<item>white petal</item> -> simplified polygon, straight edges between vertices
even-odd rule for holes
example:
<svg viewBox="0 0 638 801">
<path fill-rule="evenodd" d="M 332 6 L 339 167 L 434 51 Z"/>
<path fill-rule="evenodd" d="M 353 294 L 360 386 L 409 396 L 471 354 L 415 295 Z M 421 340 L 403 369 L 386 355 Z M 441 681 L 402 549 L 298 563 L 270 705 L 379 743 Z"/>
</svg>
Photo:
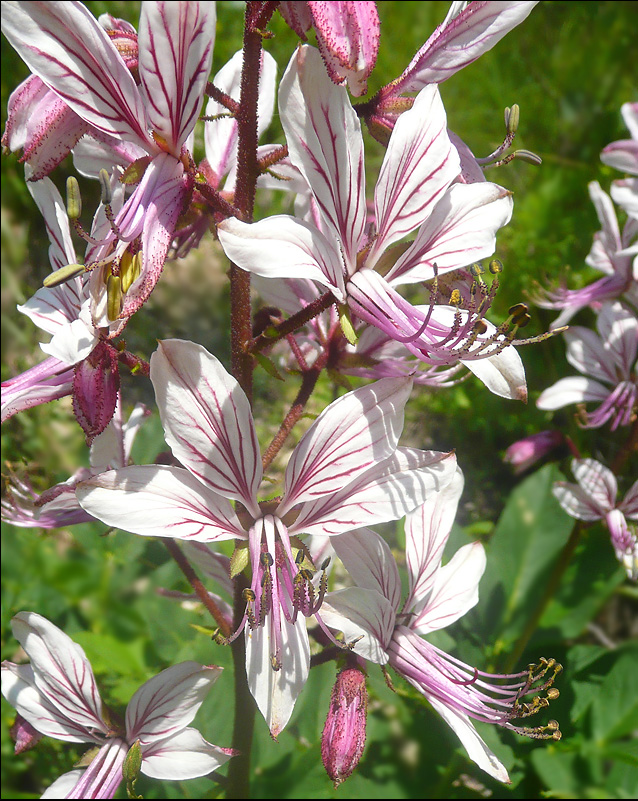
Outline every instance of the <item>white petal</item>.
<svg viewBox="0 0 638 801">
<path fill-rule="evenodd" d="M 199 345 L 179 340 L 160 341 L 157 351 L 152 355 L 150 372 L 168 445 L 177 459 L 206 486 L 228 498 L 240 500 L 252 514 L 258 514 L 256 495 L 262 476 L 261 457 L 249 402 L 239 384 L 224 368 L 219 360 Z"/>
<path fill-rule="evenodd" d="M 365 471 L 393 453 L 403 428 L 404 408 L 412 387 L 411 379 L 383 379 L 342 396 L 327 407 L 302 438 L 290 458 L 285 474 L 285 498 L 277 513 L 282 515 L 296 504 L 325 496 L 345 487 Z"/>
<path fill-rule="evenodd" d="M 455 712 L 437 699 L 427 696 L 430 703 L 457 735 L 469 756 L 481 769 L 500 782 L 509 783 L 510 779 L 504 766 L 487 746 L 477 732 L 468 716 Z"/>
<path fill-rule="evenodd" d="M 389 601 L 375 590 L 356 587 L 351 587 L 327 594 L 320 611 L 320 618 L 331 628 L 343 632 L 345 643 L 353 643 L 352 648 L 357 654 L 370 661 L 384 665 L 388 660 L 387 647 L 391 639 L 396 620 L 396 610 Z"/>
<path fill-rule="evenodd" d="M 42 616 L 32 612 L 20 612 L 11 621 L 13 632 L 30 659 L 35 685 L 48 701 L 75 724 L 86 729 L 106 730 L 102 718 L 102 704 L 91 666 L 82 648 L 56 626 Z"/>
<path fill-rule="evenodd" d="M 140 738 L 143 744 L 163 740 L 177 734 L 191 723 L 212 685 L 222 672 L 222 668 L 215 666 L 203 666 L 198 663 L 190 661 L 169 667 L 150 679 L 136 691 L 127 707 L 126 714 L 126 725 L 127 739 L 130 743 Z"/>
<path fill-rule="evenodd" d="M 282 617 L 282 646 L 280 656 L 281 666 L 280 670 L 273 670 L 271 662 L 271 644 L 268 621 L 264 625 L 251 630 L 246 626 L 246 673 L 249 687 L 259 709 L 270 729 L 271 734 L 275 739 L 286 725 L 290 718 L 297 698 L 304 686 L 308 676 L 310 660 L 310 651 L 305 618 L 300 615 L 294 624 L 288 622 Z"/>
<path fill-rule="evenodd" d="M 339 301 L 344 298 L 343 267 L 341 257 L 332 243 L 314 226 L 286 215 L 276 215 L 252 224 L 246 224 L 234 218 L 229 218 L 220 223 L 217 228 L 219 240 L 228 258 L 242 269 L 265 278 L 303 278 L 316 281 L 333 292 Z"/>
<path fill-rule="evenodd" d="M 591 458 L 585 459 L 574 459 L 572 463 L 572 471 L 577 481 L 585 493 L 590 496 L 600 509 L 606 512 L 611 510 L 615 506 L 618 487 L 616 479 L 612 471 L 599 462 Z"/>
<path fill-rule="evenodd" d="M 537 401 L 537 408 L 545 410 L 554 410 L 570 404 L 593 400 L 603 401 L 609 394 L 609 389 L 598 382 L 584 377 L 579 376 L 561 379 L 553 385 L 542 392 Z"/>
<path fill-rule="evenodd" d="M 460 548 L 449 562 L 437 572 L 427 605 L 418 617 L 408 625 L 417 633 L 423 635 L 440 629 L 452 624 L 479 602 L 478 585 L 486 566 L 485 550 L 480 542 L 474 542 Z"/>
<path fill-rule="evenodd" d="M 527 401 L 527 387 L 523 362 L 515 347 L 511 344 L 495 355 L 481 359 L 460 360 L 490 391 L 498 396 L 510 399 Z"/>
<path fill-rule="evenodd" d="M 318 50 L 309 46 L 301 46 L 293 56 L 281 82 L 279 93 L 279 105 L 281 121 L 285 132 L 291 161 L 302 173 L 311 187 L 320 209 L 338 237 L 346 262 L 348 274 L 356 269 L 356 257 L 365 224 L 365 181 L 363 157 L 363 141 L 359 119 L 351 104 L 345 87 L 337 86 L 330 80 Z"/>
<path fill-rule="evenodd" d="M 444 548 L 452 528 L 464 484 L 463 475 L 459 467 L 448 485 L 439 491 L 432 493 L 429 498 L 406 517 L 405 524 L 406 547 L 405 549 L 409 580 L 409 593 L 405 606 L 406 611 L 420 613 L 426 601 L 440 567 Z"/>
<path fill-rule="evenodd" d="M 304 533 L 331 536 L 373 524 L 399 519 L 425 501 L 430 492 L 438 490 L 447 485 L 452 478 L 456 469 L 456 460 L 453 453 L 430 452 L 399 447 L 392 456 L 369 470 L 343 490 L 325 498 L 302 505 L 297 519 L 289 529 L 290 533 Z"/>
<path fill-rule="evenodd" d="M 460 171 L 460 162 L 457 150 L 453 147 L 447 132 L 447 122 L 444 108 L 437 87 L 431 85 L 419 93 L 412 108 L 401 115 L 395 125 L 381 169 L 375 190 L 375 211 L 379 234 L 372 247 L 368 260 L 369 267 L 374 264 L 378 255 L 389 246 L 420 226 L 429 216 L 434 206 Z"/>
<path fill-rule="evenodd" d="M 80 505 L 95 517 L 108 525 L 140 535 L 211 541 L 246 537 L 229 501 L 208 489 L 184 469 L 150 465 L 138 467 L 134 466 L 103 473 L 77 486 L 76 493 Z"/>
<path fill-rule="evenodd" d="M 84 769 L 70 771 L 63 774 L 48 787 L 40 797 L 42 799 L 61 799 L 68 798 L 70 793 L 78 783 L 85 771 Z"/>
<path fill-rule="evenodd" d="M 143 757 L 141 772 L 145 775 L 155 779 L 164 780 L 186 780 L 206 775 L 225 763 L 231 756 L 222 749 L 206 741 L 197 729 L 188 728 L 165 741 L 154 742 L 149 746 L 143 746 Z"/>
<path fill-rule="evenodd" d="M 171 152 L 179 157 L 182 145 L 195 126 L 210 72 L 216 25 L 216 8 L 214 3 L 203 2 L 176 3 L 172 2 L 142 3 L 138 35 L 139 72 L 151 127 L 166 141 Z"/>
<path fill-rule="evenodd" d="M 575 518 L 590 521 L 601 519 L 605 514 L 606 510 L 601 509 L 585 491 L 578 485 L 565 482 L 556 482 L 551 490 L 553 494 L 559 502 L 562 508 L 571 516 Z"/>
</svg>

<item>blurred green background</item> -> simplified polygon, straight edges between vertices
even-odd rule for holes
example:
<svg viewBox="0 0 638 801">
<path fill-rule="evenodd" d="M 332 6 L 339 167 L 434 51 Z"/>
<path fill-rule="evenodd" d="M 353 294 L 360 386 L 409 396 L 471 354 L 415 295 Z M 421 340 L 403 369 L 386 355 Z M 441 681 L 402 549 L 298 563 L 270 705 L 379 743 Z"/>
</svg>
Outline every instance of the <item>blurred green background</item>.
<svg viewBox="0 0 638 801">
<path fill-rule="evenodd" d="M 469 761 L 444 723 L 407 686 L 395 681 L 407 698 L 394 697 L 377 671 L 371 671 L 368 744 L 358 772 L 335 792 L 322 770 L 318 745 L 334 674 L 332 664 L 315 669 L 278 744 L 271 741 L 263 721 L 256 722 L 254 798 L 488 798 L 632 798 L 638 796 L 636 594 L 617 566 L 604 529 L 589 528 L 560 587 L 518 664 L 553 655 L 565 664 L 560 700 L 548 715 L 559 720 L 565 736 L 560 743 L 536 743 L 493 728 L 480 731 L 511 772 L 512 787 L 499 786 Z M 583 263 L 599 225 L 586 186 L 595 179 L 606 189 L 617 174 L 598 160 L 602 147 L 627 135 L 619 111 L 622 103 L 638 99 L 635 47 L 638 7 L 636 2 L 541 2 L 527 20 L 478 61 L 440 86 L 450 126 L 478 156 L 490 153 L 503 138 L 503 108 L 518 102 L 522 117 L 515 146 L 536 152 L 544 161 L 540 167 L 514 162 L 487 175 L 514 192 L 514 219 L 499 235 L 497 254 L 506 267 L 491 318 L 497 324 L 534 286 L 567 275 L 570 286 L 581 286 L 596 277 Z M 418 447 L 455 448 L 467 481 L 453 540 L 456 546 L 480 536 L 488 549 L 488 567 L 478 608 L 435 642 L 482 669 L 502 669 L 540 598 L 572 524 L 551 497 L 551 484 L 561 473 L 551 464 L 522 482 L 501 462 L 505 447 L 524 436 L 554 424 L 570 435 L 586 455 L 610 461 L 627 432 L 581 431 L 573 423 L 573 408 L 552 416 L 534 408 L 539 392 L 572 369 L 565 362 L 563 341 L 559 337 L 522 350 L 531 394 L 528 406 L 494 397 L 475 379 L 444 392 L 415 391 L 409 407 L 403 442 Z M 2 658 L 20 659 L 8 620 L 23 608 L 46 615 L 85 647 L 108 702 L 124 704 L 144 679 L 184 658 L 230 666 L 229 653 L 192 627 L 209 623 L 199 608 L 185 608 L 156 594 L 157 587 L 188 590 L 161 543 L 90 525 L 64 530 L 16 529 L 3 523 Z M 228 299 L 223 260 L 215 244 L 208 244 L 186 264 L 170 264 L 147 306 L 138 313 L 125 335 L 129 348 L 148 358 L 158 337 L 191 337 L 228 362 Z M 2 158 L 2 380 L 40 361 L 39 332 L 14 308 L 33 293 L 49 270 L 46 235 L 15 155 Z M 67 478 L 86 458 L 86 448 L 67 401 L 23 412 L 2 425 L 3 476 L 29 474 L 38 491 Z M 370 93 L 398 75 L 445 15 L 447 2 L 379 2 L 382 30 L 379 60 L 370 81 Z M 36 750 L 15 758 L 7 732 L 15 713 L 2 701 L 2 797 L 36 798 L 82 751 L 48 740 Z M 224 747 L 231 744 L 231 676 L 224 674 L 196 718 L 206 738 Z M 214 73 L 241 47 L 243 3 L 219 2 Z M 256 409 L 264 421 L 259 436 L 265 446 L 277 425 L 276 401 L 297 391 L 294 378 L 287 387 L 258 372 Z M 137 789 L 148 797 L 217 797 L 217 785 L 205 779 L 183 784 L 140 782 Z M 3 39 L 1 84 L 3 128 L 8 95 L 27 74 L 26 68 Z M 165 447 L 156 415 L 143 428 L 134 452 L 136 463 L 150 462 Z M 297 41 L 278 15 L 270 26 L 276 35 L 265 43 L 283 71 Z M 137 24 L 139 2 L 87 3 L 95 15 L 108 11 Z M 149 381 L 125 377 L 125 398 L 154 404 Z M 383 154 L 380 145 L 366 137 L 370 192 Z M 529 334 L 544 332 L 555 315 L 535 308 Z M 331 386 L 319 387 L 315 410 L 331 397 Z M 62 190 L 70 163 L 51 176 Z M 283 141 L 276 117 L 266 140 Z M 384 532 L 398 543 L 401 532 Z"/>
</svg>

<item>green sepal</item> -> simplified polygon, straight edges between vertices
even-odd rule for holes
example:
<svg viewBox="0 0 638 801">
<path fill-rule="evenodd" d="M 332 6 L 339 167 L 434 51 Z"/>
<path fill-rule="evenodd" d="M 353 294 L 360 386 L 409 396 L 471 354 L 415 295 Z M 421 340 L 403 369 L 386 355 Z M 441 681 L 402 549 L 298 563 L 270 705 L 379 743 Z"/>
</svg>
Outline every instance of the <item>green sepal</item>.
<svg viewBox="0 0 638 801">
<path fill-rule="evenodd" d="M 248 545 L 247 544 L 242 544 L 236 547 L 230 559 L 230 578 L 233 579 L 247 567 L 249 563 L 249 558 Z"/>
<path fill-rule="evenodd" d="M 259 353 L 254 354 L 254 355 L 257 362 L 268 374 L 280 381 L 284 381 L 284 379 L 281 375 L 272 361 L 267 357 L 263 354 Z"/>
<path fill-rule="evenodd" d="M 339 313 L 339 319 L 342 331 L 348 342 L 353 345 L 356 345 L 358 338 L 350 318 L 348 306 L 342 305 L 338 307 Z"/>
</svg>

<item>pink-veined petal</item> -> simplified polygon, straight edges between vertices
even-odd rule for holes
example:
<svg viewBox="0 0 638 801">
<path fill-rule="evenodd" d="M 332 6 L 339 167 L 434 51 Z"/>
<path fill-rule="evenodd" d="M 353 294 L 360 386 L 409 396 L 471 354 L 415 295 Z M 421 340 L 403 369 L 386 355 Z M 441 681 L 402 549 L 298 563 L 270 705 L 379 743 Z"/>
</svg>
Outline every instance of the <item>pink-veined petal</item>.
<svg viewBox="0 0 638 801">
<path fill-rule="evenodd" d="M 611 470 L 592 458 L 574 459 L 572 463 L 572 471 L 578 483 L 582 488 L 595 502 L 602 510 L 609 511 L 615 505 L 618 488 L 616 477 Z"/>
<path fill-rule="evenodd" d="M 27 65 L 85 121 L 108 134 L 135 142 L 148 149 L 156 149 L 147 132 L 147 124 L 143 101 L 130 72 L 106 32 L 83 4 L 76 2 L 71 3 L 31 2 L 2 2 L 2 30 Z"/>
<path fill-rule="evenodd" d="M 82 648 L 56 626 L 42 616 L 32 612 L 20 612 L 11 621 L 13 633 L 29 657 L 33 671 L 34 684 L 50 703 L 75 724 L 89 730 L 105 731 L 106 727 L 102 719 L 102 704 L 91 666 Z"/>
<path fill-rule="evenodd" d="M 301 439 L 290 458 L 286 470 L 284 500 L 277 512 L 281 517 L 296 504 L 330 494 L 346 486 L 368 468 L 391 455 L 396 448 L 403 426 L 404 416 L 403 411 L 412 387 L 411 379 L 383 379 L 342 396 L 327 407 Z"/>
<path fill-rule="evenodd" d="M 388 546 L 383 539 L 373 530 L 363 528 L 332 538 L 332 546 L 358 587 L 374 590 L 386 598 L 394 610 L 398 610 L 401 598 L 401 583 L 396 562 Z"/>
<path fill-rule="evenodd" d="M 340 301 L 344 295 L 343 263 L 340 255 L 333 244 L 314 226 L 286 215 L 276 215 L 252 224 L 246 224 L 234 218 L 228 218 L 217 226 L 219 240 L 228 258 L 244 270 L 266 278 L 304 278 L 318 282 L 332 291 Z"/>
<path fill-rule="evenodd" d="M 594 331 L 580 326 L 573 326 L 564 334 L 567 345 L 566 357 L 570 364 L 580 372 L 607 383 L 613 382 L 615 377 L 614 366 L 611 362 L 609 351 L 605 347 L 605 343 Z"/>
<path fill-rule="evenodd" d="M 458 466 L 454 476 L 447 486 L 434 493 L 422 504 L 406 516 L 405 525 L 406 546 L 405 550 L 409 581 L 409 593 L 404 607 L 406 611 L 419 614 L 426 602 L 441 564 L 443 551 L 453 525 L 464 484 L 464 477 Z"/>
<path fill-rule="evenodd" d="M 352 650 L 360 656 L 377 664 L 385 664 L 388 660 L 387 648 L 391 639 L 396 619 L 396 610 L 389 600 L 375 590 L 358 587 L 350 587 L 327 595 L 320 611 L 321 620 L 331 628 L 343 632 L 345 643 L 353 643 Z"/>
<path fill-rule="evenodd" d="M 442 82 L 492 48 L 502 37 L 526 18 L 538 1 L 528 2 L 487 2 L 483 0 L 469 3 L 457 16 L 439 26 L 413 58 L 409 66 L 397 81 L 396 93 L 417 91 L 427 84 Z"/>
<path fill-rule="evenodd" d="M 132 466 L 101 474 L 78 485 L 76 493 L 80 505 L 92 515 L 106 524 L 138 535 L 191 539 L 203 542 L 246 537 L 229 501 L 211 490 L 184 469 L 159 466 Z"/>
<path fill-rule="evenodd" d="M 276 738 L 284 728 L 289 720 L 297 698 L 304 686 L 309 673 L 310 651 L 305 619 L 301 614 L 293 625 L 281 615 L 282 641 L 279 656 L 282 667 L 278 670 L 273 669 L 271 659 L 272 649 L 269 622 L 252 630 L 247 626 L 245 630 L 246 648 L 246 673 L 249 688 L 261 713 L 269 727 L 272 737 Z"/>
<path fill-rule="evenodd" d="M 368 266 L 372 266 L 386 248 L 420 226 L 429 216 L 433 208 L 460 171 L 460 162 L 457 150 L 452 144 L 448 135 L 445 110 L 436 85 L 421 90 L 412 108 L 401 115 L 395 125 L 381 169 L 375 190 L 375 209 L 378 233 L 367 260 Z"/>
<path fill-rule="evenodd" d="M 365 225 L 365 181 L 363 155 L 363 142 L 359 120 L 350 103 L 347 91 L 344 87 L 334 85 L 327 74 L 318 51 L 310 46 L 302 46 L 293 56 L 280 85 L 279 104 L 281 120 L 288 144 L 290 160 L 304 175 L 323 214 L 338 238 L 349 275 L 356 267 L 356 256 Z"/>
<path fill-rule="evenodd" d="M 589 401 L 603 401 L 609 394 L 609 389 L 598 382 L 583 376 L 576 376 L 561 379 L 553 385 L 542 392 L 537 401 L 537 408 L 545 410 L 555 410 L 571 404 Z"/>
<path fill-rule="evenodd" d="M 160 341 L 157 351 L 151 356 L 151 376 L 167 441 L 177 459 L 206 486 L 228 498 L 240 500 L 253 515 L 259 514 L 256 504 L 256 493 L 262 477 L 262 469 L 258 443 L 249 402 L 239 384 L 224 368 L 219 360 L 199 345 L 181 340 Z"/>
<path fill-rule="evenodd" d="M 629 519 L 638 520 L 638 478 L 627 491 L 622 501 L 619 505 L 618 508 L 622 510 Z"/>
<path fill-rule="evenodd" d="M 438 490 L 447 485 L 452 478 L 456 469 L 455 453 L 445 453 L 405 448 L 398 448 L 392 456 L 365 472 L 343 490 L 321 499 L 303 504 L 295 521 L 289 528 L 290 533 L 309 534 L 332 536 L 373 524 L 399 519 L 425 501 L 430 492 Z"/>
<path fill-rule="evenodd" d="M 428 701 L 455 733 L 461 742 L 471 760 L 475 762 L 481 769 L 500 782 L 509 783 L 510 779 L 505 768 L 495 755 L 488 747 L 477 732 L 469 717 L 453 710 L 437 699 L 427 695 Z"/>
<path fill-rule="evenodd" d="M 182 145 L 195 127 L 210 72 L 215 35 L 216 17 L 215 2 L 154 2 L 142 4 L 139 27 L 139 72 L 151 127 L 165 141 L 172 155 L 179 156 Z"/>
<path fill-rule="evenodd" d="M 607 509 L 601 509 L 595 501 L 578 485 L 565 482 L 556 482 L 552 489 L 553 494 L 567 514 L 575 518 L 590 521 L 598 520 L 605 516 Z"/>
<path fill-rule="evenodd" d="M 433 264 L 437 266 L 439 274 L 468 265 L 494 253 L 497 231 L 509 221 L 512 215 L 513 203 L 510 192 L 497 184 L 483 182 L 471 184 L 454 184 L 441 198 L 419 230 L 413 244 L 398 260 L 385 277 L 392 286 L 432 279 L 434 274 Z"/>
<path fill-rule="evenodd" d="M 203 666 L 196 662 L 188 661 L 167 668 L 149 680 L 136 691 L 126 709 L 126 724 L 127 740 L 132 743 L 139 738 L 143 745 L 174 736 L 188 726 L 192 721 L 211 687 L 222 672 L 222 668 L 215 666 Z"/>
<path fill-rule="evenodd" d="M 106 733 L 106 727 L 100 719 L 97 731 L 90 731 L 83 720 L 78 723 L 54 705 L 47 695 L 36 688 L 32 665 L 18 665 L 5 661 L 2 665 L 2 693 L 6 699 L 33 728 L 41 734 L 68 742 L 99 742 L 101 733 Z"/>
<path fill-rule="evenodd" d="M 166 740 L 153 742 L 150 746 L 143 746 L 143 757 L 141 772 L 145 775 L 158 780 L 185 780 L 207 775 L 225 763 L 233 754 L 205 740 L 197 729 L 190 727 Z"/>
<path fill-rule="evenodd" d="M 485 550 L 479 541 L 464 546 L 457 551 L 449 562 L 437 571 L 427 603 L 419 615 L 408 623 L 409 627 L 418 634 L 424 635 L 448 626 L 457 620 L 479 602 L 478 585 L 486 566 Z"/>
</svg>

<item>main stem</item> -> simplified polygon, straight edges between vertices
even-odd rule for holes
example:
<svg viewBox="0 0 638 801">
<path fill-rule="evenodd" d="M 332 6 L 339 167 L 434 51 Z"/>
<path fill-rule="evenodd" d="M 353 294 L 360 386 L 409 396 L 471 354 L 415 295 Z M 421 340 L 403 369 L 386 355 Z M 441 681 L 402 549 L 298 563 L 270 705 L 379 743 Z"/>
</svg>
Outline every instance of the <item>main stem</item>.
<svg viewBox="0 0 638 801">
<path fill-rule="evenodd" d="M 257 119 L 259 82 L 262 47 L 262 31 L 276 8 L 275 3 L 246 2 L 243 48 L 243 60 L 239 106 L 236 119 L 238 128 L 237 180 L 234 202 L 245 223 L 253 220 L 255 192 L 259 169 L 257 157 Z M 234 666 L 235 698 L 233 737 L 232 746 L 240 753 L 230 760 L 226 798 L 250 798 L 250 762 L 256 706 L 248 686 L 245 667 L 245 644 L 243 636 L 238 636 L 231 645 Z M 250 293 L 250 274 L 231 263 L 230 270 L 231 331 L 231 370 L 248 398 L 252 401 L 253 358 L 246 348 L 246 344 L 251 340 L 252 332 Z M 245 579 L 240 575 L 234 580 L 234 627 L 238 628 L 243 617 Z"/>
</svg>

